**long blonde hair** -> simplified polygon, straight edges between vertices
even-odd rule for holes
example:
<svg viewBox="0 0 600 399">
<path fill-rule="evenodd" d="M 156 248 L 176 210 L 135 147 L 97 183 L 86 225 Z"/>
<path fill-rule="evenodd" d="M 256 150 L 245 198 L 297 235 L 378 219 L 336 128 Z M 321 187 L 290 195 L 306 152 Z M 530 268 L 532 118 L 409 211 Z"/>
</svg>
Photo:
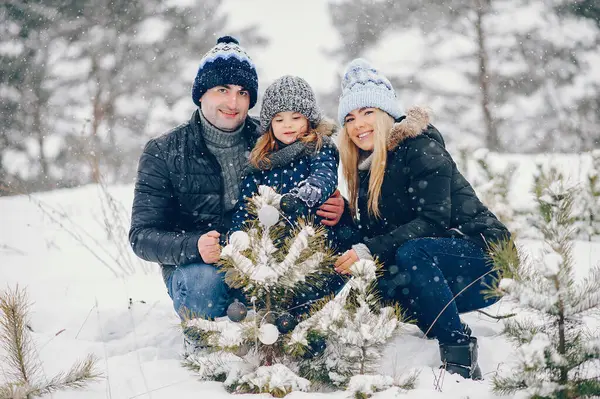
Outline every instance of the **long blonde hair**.
<svg viewBox="0 0 600 399">
<path fill-rule="evenodd" d="M 270 154 L 279 149 L 279 146 L 270 123 L 266 133 L 259 138 L 250 154 L 249 159 L 250 164 L 256 168 L 261 170 L 270 169 L 271 165 L 271 162 L 269 158 Z M 311 124 L 305 117 L 307 125 L 307 133 L 297 139 L 305 144 L 314 143 L 315 151 L 319 151 L 323 143 L 322 135 L 318 133 L 318 128 L 311 128 Z"/>
<path fill-rule="evenodd" d="M 368 206 L 369 214 L 377 218 L 381 218 L 381 214 L 379 210 L 379 202 L 381 195 L 381 187 L 383 182 L 387 160 L 387 137 L 393 126 L 394 120 L 390 115 L 379 109 L 375 108 L 376 116 L 374 126 L 374 145 L 372 162 L 370 168 L 370 175 L 368 187 Z M 359 149 L 349 137 L 346 129 L 346 125 L 342 126 L 340 137 L 340 157 L 342 165 L 343 174 L 346 180 L 348 186 L 349 204 L 353 215 L 356 215 L 359 186 L 358 168 L 359 158 Z"/>
</svg>

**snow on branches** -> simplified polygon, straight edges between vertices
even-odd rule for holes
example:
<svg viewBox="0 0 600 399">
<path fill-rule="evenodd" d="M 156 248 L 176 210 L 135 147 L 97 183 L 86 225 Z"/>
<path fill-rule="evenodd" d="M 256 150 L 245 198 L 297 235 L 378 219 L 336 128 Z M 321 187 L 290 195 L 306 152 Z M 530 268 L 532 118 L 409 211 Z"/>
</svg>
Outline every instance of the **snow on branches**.
<svg viewBox="0 0 600 399">
<path fill-rule="evenodd" d="M 517 355 L 509 370 L 502 371 L 494 379 L 494 390 L 507 395 L 521 390 L 529 397 L 579 398 L 600 396 L 600 371 L 597 366 L 600 359 L 600 346 L 589 343 L 597 342 L 600 338 L 597 333 L 587 331 L 582 321 L 584 316 L 600 314 L 600 267 L 592 269 L 585 280 L 577 282 L 574 275 L 574 263 L 572 253 L 572 241 L 575 236 L 574 219 L 572 209 L 577 191 L 572 187 L 566 187 L 561 178 L 555 175 L 537 181 L 535 191 L 538 204 L 537 226 L 544 238 L 544 256 L 534 261 L 519 256 L 513 242 L 504 243 L 495 247 L 492 252 L 494 263 L 504 277 L 496 286 L 496 293 L 512 300 L 521 311 L 518 316 L 505 322 L 505 334 L 517 345 Z"/>
<path fill-rule="evenodd" d="M 190 355 L 184 361 L 185 366 L 197 372 L 203 379 L 221 380 L 232 393 L 258 393 L 267 392 L 279 398 L 293 391 L 308 391 L 312 382 L 331 384 L 346 388 L 352 377 L 362 375 L 363 379 L 355 379 L 350 389 L 360 392 L 361 380 L 380 381 L 363 394 L 367 397 L 374 390 L 390 387 L 389 378 L 372 376 L 381 357 L 382 346 L 397 331 L 402 317 L 398 307 L 380 307 L 375 288 L 378 266 L 372 261 L 359 261 L 351 267 L 352 277 L 338 294 L 320 291 L 330 278 L 342 278 L 333 272 L 334 256 L 322 227 L 317 227 L 302 219 L 295 221 L 281 220 L 278 209 L 280 196 L 267 186 L 261 186 L 257 195 L 250 199 L 248 208 L 253 217 L 246 224 L 246 229 L 232 234 L 222 252 L 219 267 L 225 274 L 225 281 L 233 288 L 240 289 L 246 296 L 245 304 L 237 301 L 229 305 L 227 316 L 213 320 L 197 318 L 183 322 L 186 330 L 192 329 L 205 348 Z M 307 304 L 296 305 L 306 291 L 316 291 L 324 298 L 318 301 L 319 309 L 313 308 L 311 316 L 294 314 L 293 310 Z"/>
<path fill-rule="evenodd" d="M 398 307 L 381 307 L 375 291 L 376 273 L 379 267 L 372 260 L 360 260 L 350 267 L 353 276 L 341 292 L 331 300 L 322 302 L 322 307 L 314 312 L 308 319 L 301 322 L 292 333 L 288 346 L 292 352 L 304 354 L 316 337 L 323 337 L 327 343 L 323 357 L 300 364 L 305 373 L 323 381 L 339 386 L 347 386 L 351 378 L 358 374 L 363 375 L 375 373 L 382 353 L 382 347 L 401 325 L 402 313 Z"/>
</svg>

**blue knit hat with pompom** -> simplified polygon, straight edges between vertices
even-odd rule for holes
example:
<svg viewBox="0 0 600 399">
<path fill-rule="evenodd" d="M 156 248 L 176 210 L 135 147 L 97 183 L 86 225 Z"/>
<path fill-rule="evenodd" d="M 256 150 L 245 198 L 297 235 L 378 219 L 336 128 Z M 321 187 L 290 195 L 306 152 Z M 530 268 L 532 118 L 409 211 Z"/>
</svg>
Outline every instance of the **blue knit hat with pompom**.
<svg viewBox="0 0 600 399">
<path fill-rule="evenodd" d="M 241 86 L 249 92 L 250 96 L 250 109 L 256 104 L 258 88 L 258 78 L 255 65 L 249 56 L 239 44 L 238 40 L 230 36 L 223 36 L 218 39 L 216 45 L 202 57 L 192 89 L 192 97 L 195 104 L 200 107 L 200 99 L 205 92 L 211 88 L 222 85 L 236 85 Z"/>
<path fill-rule="evenodd" d="M 344 125 L 344 121 L 347 114 L 356 109 L 368 107 L 378 108 L 386 112 L 396 119 L 402 116 L 401 108 L 398 104 L 396 94 L 390 82 L 385 76 L 381 74 L 366 60 L 359 58 L 349 63 L 344 74 L 341 85 L 342 89 L 342 93 L 340 97 L 338 111 L 338 119 L 341 127 Z"/>
</svg>

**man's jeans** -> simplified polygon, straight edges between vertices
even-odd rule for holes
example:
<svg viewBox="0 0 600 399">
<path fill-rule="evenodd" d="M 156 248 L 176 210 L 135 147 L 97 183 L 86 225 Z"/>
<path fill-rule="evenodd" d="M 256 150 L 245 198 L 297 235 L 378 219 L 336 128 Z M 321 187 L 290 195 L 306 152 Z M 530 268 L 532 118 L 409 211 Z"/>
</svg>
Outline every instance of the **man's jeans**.
<svg viewBox="0 0 600 399">
<path fill-rule="evenodd" d="M 174 308 L 182 319 L 193 317 L 212 318 L 225 316 L 228 305 L 237 298 L 244 302 L 244 294 L 239 290 L 231 289 L 224 281 L 224 274 L 219 272 L 216 266 L 203 263 L 198 263 L 177 267 L 166 280 L 166 284 L 169 295 L 173 301 Z"/>
<path fill-rule="evenodd" d="M 202 263 L 197 263 L 178 267 L 166 279 L 166 284 L 169 295 L 173 301 L 174 308 L 182 319 L 192 317 L 212 318 L 225 316 L 227 308 L 236 298 L 248 305 L 242 290 L 230 288 L 224 281 L 224 273 L 219 272 L 216 266 Z M 344 279 L 337 275 L 333 275 L 325 281 L 321 290 L 309 289 L 298 295 L 290 304 L 290 313 L 297 315 L 309 309 L 311 303 L 320 298 L 331 293 L 337 293 L 343 285 Z"/>
<path fill-rule="evenodd" d="M 492 267 L 489 257 L 481 247 L 467 239 L 459 238 L 421 238 L 408 241 L 396 251 L 396 265 L 385 265 L 385 270 L 377 285 L 384 300 L 396 300 L 424 333 L 429 330 L 428 336 L 435 337 L 443 344 L 452 344 L 469 342 L 463 330 L 458 314 L 486 307 L 496 302 L 499 298 L 485 298 L 481 291 L 487 288 L 496 276 L 495 272 L 490 273 Z M 454 295 L 461 293 L 453 300 Z"/>
</svg>

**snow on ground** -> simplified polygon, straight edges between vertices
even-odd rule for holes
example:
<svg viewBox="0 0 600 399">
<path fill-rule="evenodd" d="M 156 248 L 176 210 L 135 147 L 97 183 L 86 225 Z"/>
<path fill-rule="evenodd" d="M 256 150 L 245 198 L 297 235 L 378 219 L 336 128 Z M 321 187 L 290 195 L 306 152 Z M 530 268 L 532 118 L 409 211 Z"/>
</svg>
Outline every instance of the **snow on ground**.
<svg viewBox="0 0 600 399">
<path fill-rule="evenodd" d="M 118 270 L 109 253 L 116 254 L 114 241 L 107 236 L 102 209 L 102 189 L 92 185 L 80 188 L 37 194 L 32 198 L 21 196 L 0 198 L 0 281 L 3 287 L 18 285 L 27 288 L 29 297 L 32 301 L 31 326 L 45 376 L 51 376 L 93 351 L 101 360 L 99 366 L 106 377 L 83 391 L 66 391 L 53 394 L 52 398 L 161 398 L 206 396 L 212 398 L 231 397 L 218 382 L 200 382 L 193 374 L 180 366 L 179 354 L 182 349 L 182 337 L 178 327 L 178 319 L 172 307 L 157 266 L 139 261 L 125 244 L 134 272 L 117 275 L 106 266 L 104 262 Z M 463 316 L 480 341 L 480 365 L 487 379 L 480 383 L 446 374 L 440 391 L 435 390 L 435 379 L 438 374 L 439 356 L 436 341 L 422 339 L 417 328 L 410 325 L 387 346 L 381 372 L 394 376 L 420 369 L 417 389 L 402 395 L 407 398 L 431 397 L 458 398 L 495 398 L 490 389 L 490 375 L 500 367 L 508 367 L 514 351 L 507 341 L 499 335 L 501 324 L 476 312 Z M 584 276 L 591 265 L 600 262 L 600 243 L 576 242 L 575 249 L 578 276 Z M 122 204 L 121 212 L 128 216 L 134 187 L 127 185 L 110 187 L 108 192 Z M 347 398 L 348 392 L 321 393 L 292 393 L 288 398 Z M 507 313 L 511 310 L 504 301 L 486 310 L 494 315 Z M 540 242 L 522 241 L 523 246 L 534 253 L 540 248 Z M 397 390 L 393 389 L 374 396 L 382 399 L 397 397 Z M 124 229 L 117 238 L 119 244 L 127 243 Z M 597 321 L 589 325 L 593 329 L 600 327 Z M 0 370 L 0 384 L 5 376 Z"/>
</svg>

